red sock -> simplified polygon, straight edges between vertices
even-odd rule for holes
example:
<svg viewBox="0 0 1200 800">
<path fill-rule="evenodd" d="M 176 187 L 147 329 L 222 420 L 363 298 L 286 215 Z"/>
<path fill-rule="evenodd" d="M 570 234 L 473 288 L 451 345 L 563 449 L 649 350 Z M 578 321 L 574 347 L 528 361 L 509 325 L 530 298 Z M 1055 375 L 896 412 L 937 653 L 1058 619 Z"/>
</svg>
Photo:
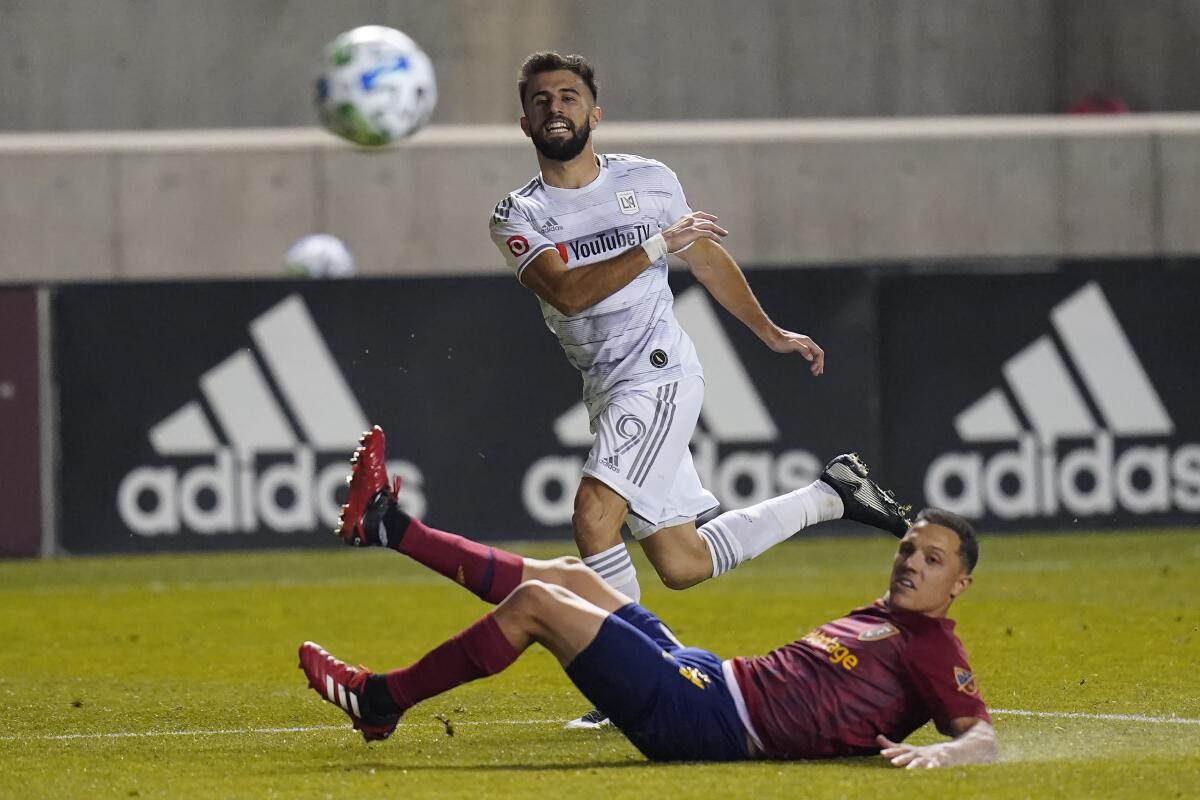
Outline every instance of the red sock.
<svg viewBox="0 0 1200 800">
<path fill-rule="evenodd" d="M 463 683 L 500 672 L 514 662 L 519 654 L 503 635 L 493 613 L 489 613 L 455 636 L 433 650 L 411 666 L 389 672 L 386 677 L 388 691 L 392 698 L 403 710 L 423 700 L 449 690 Z"/>
<path fill-rule="evenodd" d="M 434 529 L 400 511 L 393 504 L 382 520 L 389 535 L 389 546 L 458 583 L 485 601 L 495 604 L 507 597 L 520 583 L 523 570 L 523 559 L 515 554 L 483 545 L 458 535 Z M 397 542 L 395 535 L 398 530 L 404 532 Z"/>
</svg>

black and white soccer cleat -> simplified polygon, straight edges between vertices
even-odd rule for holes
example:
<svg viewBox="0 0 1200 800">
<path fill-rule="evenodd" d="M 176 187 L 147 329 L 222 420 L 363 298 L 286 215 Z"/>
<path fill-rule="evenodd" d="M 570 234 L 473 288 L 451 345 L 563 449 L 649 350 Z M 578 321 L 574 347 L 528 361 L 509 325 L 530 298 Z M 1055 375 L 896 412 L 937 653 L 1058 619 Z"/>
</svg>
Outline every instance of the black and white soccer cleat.
<svg viewBox="0 0 1200 800">
<path fill-rule="evenodd" d="M 565 729 L 574 730 L 597 730 L 611 725 L 611 720 L 602 712 L 597 709 L 593 709 L 580 717 L 569 721 L 564 726 Z"/>
<path fill-rule="evenodd" d="M 841 498 L 844 506 L 843 518 L 853 520 L 886 531 L 901 539 L 912 525 L 908 517 L 912 506 L 900 504 L 893 492 L 881 489 L 869 476 L 869 469 L 857 453 L 837 455 L 826 466 L 820 477 L 822 481 L 834 489 Z"/>
</svg>

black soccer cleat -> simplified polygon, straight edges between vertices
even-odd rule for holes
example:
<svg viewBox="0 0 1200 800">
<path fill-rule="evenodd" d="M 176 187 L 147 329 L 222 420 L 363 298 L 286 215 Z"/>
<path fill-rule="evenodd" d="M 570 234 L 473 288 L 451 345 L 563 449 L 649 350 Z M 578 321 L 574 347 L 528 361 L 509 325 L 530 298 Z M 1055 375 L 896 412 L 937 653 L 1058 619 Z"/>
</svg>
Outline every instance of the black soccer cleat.
<svg viewBox="0 0 1200 800">
<path fill-rule="evenodd" d="M 821 480 L 835 490 L 843 501 L 844 509 L 843 518 L 852 520 L 884 530 L 901 539 L 912 525 L 907 516 L 911 513 L 911 505 L 901 505 L 893 492 L 882 489 L 868 477 L 869 469 L 856 452 L 837 456 L 828 463 L 820 476 Z"/>
</svg>

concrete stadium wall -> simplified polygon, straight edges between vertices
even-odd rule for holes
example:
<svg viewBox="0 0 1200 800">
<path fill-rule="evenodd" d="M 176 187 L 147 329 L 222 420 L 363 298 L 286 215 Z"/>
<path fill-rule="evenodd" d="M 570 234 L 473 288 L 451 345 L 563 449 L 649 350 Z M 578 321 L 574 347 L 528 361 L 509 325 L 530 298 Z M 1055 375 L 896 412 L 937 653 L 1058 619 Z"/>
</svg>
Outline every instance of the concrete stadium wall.
<svg viewBox="0 0 1200 800">
<path fill-rule="evenodd" d="M 946 259 L 1160 256 L 1200 254 L 1200 115 L 1141 115 L 1116 118 L 1054 117 L 603 124 L 596 135 L 601 152 L 632 152 L 662 159 L 678 173 L 694 208 L 715 212 L 732 232 L 727 244 L 741 262 L 749 266 Z M 537 172 L 533 149 L 514 126 L 434 126 L 394 149 L 360 152 L 315 129 L 167 133 L 0 135 L 0 282 L 252 276 L 279 275 L 286 247 L 303 234 L 322 231 L 344 238 L 365 274 L 503 273 L 504 266 L 485 230 L 493 205 Z"/>
<path fill-rule="evenodd" d="M 598 66 L 603 104 L 611 121 L 971 114 L 1056 113 L 1091 90 L 1115 90 L 1137 111 L 1200 110 L 1200 0 L 741 0 L 623 0 L 617 4 L 578 0 L 344 0 L 335 3 L 286 0 L 0 0 L 0 131 L 44 131 L 297 126 L 311 124 L 311 82 L 316 52 L 337 32 L 360 24 L 381 23 L 407 30 L 431 53 L 440 77 L 440 100 L 435 123 L 503 123 L 518 115 L 513 79 L 523 57 L 532 50 L 549 48 L 586 53 Z"/>
</svg>

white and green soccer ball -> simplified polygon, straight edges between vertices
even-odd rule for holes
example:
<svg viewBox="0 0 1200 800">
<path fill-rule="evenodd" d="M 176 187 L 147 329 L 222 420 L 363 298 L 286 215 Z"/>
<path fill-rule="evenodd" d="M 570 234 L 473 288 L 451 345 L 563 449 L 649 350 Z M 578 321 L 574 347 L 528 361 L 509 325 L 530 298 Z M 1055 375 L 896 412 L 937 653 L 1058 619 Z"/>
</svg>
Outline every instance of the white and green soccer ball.
<svg viewBox="0 0 1200 800">
<path fill-rule="evenodd" d="M 316 105 L 321 124 L 329 131 L 358 145 L 374 147 L 387 145 L 413 134 L 428 122 L 437 101 L 435 73 L 430 59 L 410 37 L 400 31 L 384 26 L 362 26 L 342 33 L 323 49 L 316 86 Z"/>
<path fill-rule="evenodd" d="M 299 277 L 324 278 L 347 278 L 355 275 L 355 262 L 351 253 L 343 241 L 333 235 L 325 234 L 313 234 L 302 237 L 291 246 L 284 257 L 284 267 L 289 274 Z"/>
</svg>

